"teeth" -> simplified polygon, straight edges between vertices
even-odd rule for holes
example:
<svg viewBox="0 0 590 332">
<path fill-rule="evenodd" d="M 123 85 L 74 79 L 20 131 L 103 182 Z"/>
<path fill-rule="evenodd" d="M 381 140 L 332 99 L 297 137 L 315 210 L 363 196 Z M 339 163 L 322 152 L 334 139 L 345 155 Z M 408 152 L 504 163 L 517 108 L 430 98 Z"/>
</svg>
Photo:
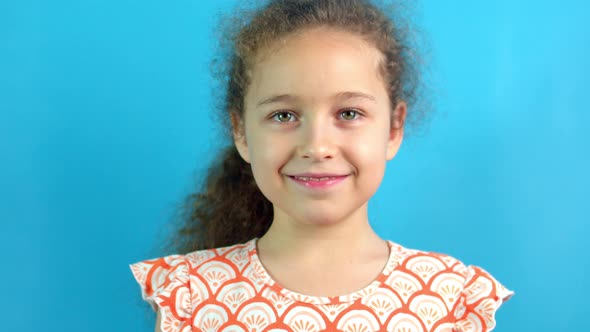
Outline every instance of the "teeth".
<svg viewBox="0 0 590 332">
<path fill-rule="evenodd" d="M 319 182 L 320 181 L 324 181 L 330 179 L 334 179 L 331 177 L 323 177 L 319 178 L 307 177 L 295 177 L 298 179 L 305 181 L 315 181 Z"/>
</svg>

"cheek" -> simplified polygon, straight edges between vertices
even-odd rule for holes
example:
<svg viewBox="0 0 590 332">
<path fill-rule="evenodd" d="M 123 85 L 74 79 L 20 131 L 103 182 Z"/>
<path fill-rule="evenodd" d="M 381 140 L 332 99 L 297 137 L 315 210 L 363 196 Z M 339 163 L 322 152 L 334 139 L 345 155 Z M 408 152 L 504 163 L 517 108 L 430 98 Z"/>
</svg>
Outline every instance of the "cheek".
<svg viewBox="0 0 590 332">
<path fill-rule="evenodd" d="M 372 195 L 382 181 L 385 172 L 386 160 L 386 139 L 379 135 L 375 135 L 376 130 L 366 134 L 354 141 L 351 157 L 355 159 L 352 162 L 358 172 L 359 180 L 367 190 L 371 190 L 368 194 Z"/>
<path fill-rule="evenodd" d="M 251 166 L 255 182 L 262 193 L 270 202 L 276 202 L 278 191 L 281 185 L 281 173 L 283 165 L 286 164 L 288 147 L 282 145 L 276 140 L 271 140 L 267 138 L 254 140 L 249 145 L 251 160 Z"/>
<path fill-rule="evenodd" d="M 249 145 L 249 152 L 252 160 L 252 165 L 254 172 L 268 174 L 273 169 L 280 167 L 281 163 L 285 157 L 285 154 L 288 148 L 281 142 L 280 138 L 274 137 L 270 137 L 268 134 L 263 137 L 253 137 L 253 139 Z"/>
<path fill-rule="evenodd" d="M 368 131 L 357 137 L 353 140 L 351 140 L 352 148 L 357 156 L 357 159 L 363 163 L 368 164 L 384 161 L 386 157 L 387 145 L 387 140 L 385 135 L 375 135 L 380 130 L 373 129 L 372 131 Z"/>
<path fill-rule="evenodd" d="M 366 194 L 370 197 L 375 193 L 381 182 L 385 173 L 386 159 L 386 154 L 385 147 L 382 141 L 373 139 L 356 144 L 353 163 L 357 169 L 359 185 L 361 185 Z"/>
</svg>

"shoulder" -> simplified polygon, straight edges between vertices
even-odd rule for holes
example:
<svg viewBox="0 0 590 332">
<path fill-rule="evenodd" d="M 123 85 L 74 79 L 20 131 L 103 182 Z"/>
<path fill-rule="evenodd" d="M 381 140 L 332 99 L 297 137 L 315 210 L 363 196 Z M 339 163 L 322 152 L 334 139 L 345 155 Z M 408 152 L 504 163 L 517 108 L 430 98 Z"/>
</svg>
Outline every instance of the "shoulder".
<svg viewBox="0 0 590 332">
<path fill-rule="evenodd" d="M 212 249 L 200 250 L 181 255 L 176 254 L 142 261 L 130 265 L 133 275 L 140 286 L 143 299 L 149 303 L 158 314 L 158 325 L 162 330 L 183 331 L 191 325 L 190 319 L 199 304 L 207 299 L 225 282 L 239 276 L 241 266 L 246 264 L 249 258 L 249 252 L 254 244 L 253 240 L 246 243 Z M 166 326 L 175 326 L 172 330 L 163 328 Z"/>
<path fill-rule="evenodd" d="M 478 266 L 465 264 L 460 260 L 448 254 L 406 248 L 400 245 L 392 244 L 392 255 L 397 258 L 394 268 L 386 281 L 404 302 L 409 303 L 411 307 L 417 308 L 427 302 L 439 308 L 440 312 L 450 314 L 459 330 L 471 331 L 471 327 L 478 326 L 477 331 L 488 331 L 495 326 L 494 314 L 501 304 L 507 301 L 514 293 L 506 288 L 490 273 Z"/>
<path fill-rule="evenodd" d="M 229 277 L 235 277 L 235 272 L 241 270 L 241 267 L 247 263 L 249 259 L 249 255 L 255 245 L 253 240 L 245 243 L 211 249 L 200 250 L 184 254 L 174 254 L 142 261 L 129 265 L 135 278 L 142 287 L 144 298 L 149 297 L 154 290 L 161 289 L 173 280 L 178 281 L 188 281 L 190 276 L 203 275 L 212 271 L 216 274 L 225 274 Z"/>
<path fill-rule="evenodd" d="M 481 267 L 467 264 L 460 260 L 448 254 L 437 252 L 412 249 L 394 243 L 390 241 L 396 267 L 395 270 L 402 272 L 416 279 L 424 285 L 434 287 L 439 282 L 446 279 L 451 280 L 465 288 L 467 288 L 475 283 L 485 285 L 492 288 L 504 297 L 512 293 L 503 286 L 488 272 Z"/>
<path fill-rule="evenodd" d="M 443 274 L 451 274 L 460 277 L 466 275 L 466 265 L 456 258 L 447 254 L 442 253 L 408 248 L 396 243 L 389 241 L 390 245 L 390 267 L 394 272 L 403 273 L 415 278 L 427 285 L 433 277 Z"/>
<path fill-rule="evenodd" d="M 226 265 L 230 266 L 240 266 L 248 261 L 250 253 L 255 249 L 255 241 L 254 239 L 247 242 L 218 248 L 195 251 L 184 255 L 184 258 L 189 265 L 194 269 L 199 270 L 205 270 L 217 266 L 222 266 Z"/>
</svg>

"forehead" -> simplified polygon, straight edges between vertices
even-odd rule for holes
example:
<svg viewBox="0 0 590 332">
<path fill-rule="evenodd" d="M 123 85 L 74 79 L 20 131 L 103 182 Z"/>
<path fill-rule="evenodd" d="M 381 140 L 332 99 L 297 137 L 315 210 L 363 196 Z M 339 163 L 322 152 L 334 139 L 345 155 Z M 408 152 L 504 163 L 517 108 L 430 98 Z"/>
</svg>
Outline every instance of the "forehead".
<svg viewBox="0 0 590 332">
<path fill-rule="evenodd" d="M 292 35 L 273 44 L 270 49 L 259 56 L 250 73 L 251 81 L 246 97 L 247 101 L 253 97 L 260 98 L 273 94 L 291 93 L 314 99 L 318 99 L 344 91 L 359 91 L 375 95 L 385 93 L 384 83 L 379 71 L 379 67 L 382 55 L 375 47 L 358 35 L 336 30 L 323 28 L 317 28 Z"/>
</svg>

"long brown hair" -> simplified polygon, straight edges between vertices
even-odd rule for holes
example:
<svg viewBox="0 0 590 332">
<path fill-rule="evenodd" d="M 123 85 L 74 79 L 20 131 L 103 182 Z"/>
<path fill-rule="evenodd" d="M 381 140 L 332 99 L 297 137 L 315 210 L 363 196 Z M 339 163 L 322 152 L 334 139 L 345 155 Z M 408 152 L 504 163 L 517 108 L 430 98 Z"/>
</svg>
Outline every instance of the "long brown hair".
<svg viewBox="0 0 590 332">
<path fill-rule="evenodd" d="M 330 27 L 360 35 L 382 52 L 384 58 L 379 69 L 388 88 L 392 111 L 401 100 L 407 102 L 409 111 L 405 124 L 412 124 L 423 118 L 426 107 L 415 107 L 420 84 L 417 58 L 413 47 L 416 40 L 403 15 L 407 9 L 397 4 L 378 4 L 365 0 L 270 0 L 249 9 L 239 8 L 221 19 L 218 36 L 220 45 L 212 66 L 214 76 L 217 80 L 216 92 L 218 122 L 222 125 L 225 145 L 209 167 L 204 181 L 195 192 L 187 196 L 181 208 L 181 225 L 171 240 L 170 246 L 178 253 L 188 253 L 196 250 L 219 247 L 241 243 L 264 234 L 272 224 L 273 210 L 271 202 L 266 199 L 256 185 L 250 166 L 242 159 L 234 145 L 230 117 L 233 112 L 239 120 L 243 118 L 244 108 L 243 102 L 246 89 L 250 83 L 248 73 L 257 55 L 268 50 L 273 43 L 295 32 L 312 27 Z"/>
</svg>

